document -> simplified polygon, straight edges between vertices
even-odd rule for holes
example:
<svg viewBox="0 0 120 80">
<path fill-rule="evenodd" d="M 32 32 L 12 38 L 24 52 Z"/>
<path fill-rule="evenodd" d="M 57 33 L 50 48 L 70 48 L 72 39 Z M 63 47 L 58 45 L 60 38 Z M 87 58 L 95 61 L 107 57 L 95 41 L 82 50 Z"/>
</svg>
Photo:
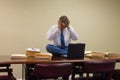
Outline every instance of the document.
<svg viewBox="0 0 120 80">
<path fill-rule="evenodd" d="M 24 59 L 28 57 L 24 54 L 11 54 L 11 59 Z"/>
</svg>

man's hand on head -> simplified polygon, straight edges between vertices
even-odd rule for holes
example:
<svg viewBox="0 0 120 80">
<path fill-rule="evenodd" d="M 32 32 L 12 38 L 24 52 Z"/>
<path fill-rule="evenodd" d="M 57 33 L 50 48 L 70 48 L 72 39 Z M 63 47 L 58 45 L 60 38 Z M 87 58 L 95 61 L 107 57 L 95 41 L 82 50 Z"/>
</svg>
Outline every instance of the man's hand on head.
<svg viewBox="0 0 120 80">
<path fill-rule="evenodd" d="M 58 22 L 58 27 L 60 30 L 64 30 L 65 28 L 65 24 L 60 22 L 59 20 Z"/>
<path fill-rule="evenodd" d="M 69 24 L 70 23 L 66 24 L 60 21 L 58 21 L 58 27 L 60 30 L 64 30 L 65 28 L 70 29 Z"/>
</svg>

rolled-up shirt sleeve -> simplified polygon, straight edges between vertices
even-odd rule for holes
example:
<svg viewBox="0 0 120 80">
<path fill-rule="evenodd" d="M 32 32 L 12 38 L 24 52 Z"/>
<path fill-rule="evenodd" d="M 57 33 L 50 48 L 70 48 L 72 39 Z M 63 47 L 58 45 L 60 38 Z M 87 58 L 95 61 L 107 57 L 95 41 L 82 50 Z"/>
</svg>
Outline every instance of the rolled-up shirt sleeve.
<svg viewBox="0 0 120 80">
<path fill-rule="evenodd" d="M 78 40 L 79 38 L 79 36 L 77 32 L 70 26 L 69 30 L 70 32 L 70 37 L 74 40 Z"/>
<path fill-rule="evenodd" d="M 57 27 L 52 26 L 48 31 L 47 34 L 47 39 L 49 40 L 53 40 L 56 36 L 56 34 L 59 30 L 59 28 Z"/>
</svg>

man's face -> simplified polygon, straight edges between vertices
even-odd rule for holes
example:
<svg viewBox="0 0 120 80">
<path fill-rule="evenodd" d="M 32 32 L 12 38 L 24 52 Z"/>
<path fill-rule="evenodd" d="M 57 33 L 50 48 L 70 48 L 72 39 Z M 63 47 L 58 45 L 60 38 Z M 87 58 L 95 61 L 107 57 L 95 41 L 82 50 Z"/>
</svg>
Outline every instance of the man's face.
<svg viewBox="0 0 120 80">
<path fill-rule="evenodd" d="M 66 28 L 66 25 L 63 23 L 59 21 L 58 22 L 59 28 L 63 30 Z"/>
</svg>

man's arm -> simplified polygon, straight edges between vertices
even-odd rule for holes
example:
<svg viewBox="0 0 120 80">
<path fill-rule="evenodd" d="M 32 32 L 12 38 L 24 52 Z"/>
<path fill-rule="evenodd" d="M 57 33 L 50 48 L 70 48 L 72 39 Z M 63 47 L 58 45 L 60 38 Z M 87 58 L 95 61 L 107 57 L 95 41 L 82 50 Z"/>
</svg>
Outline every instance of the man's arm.
<svg viewBox="0 0 120 80">
<path fill-rule="evenodd" d="M 55 38 L 56 34 L 59 30 L 59 28 L 54 26 L 53 26 L 48 30 L 47 35 L 47 39 L 49 40 L 53 40 Z"/>
<path fill-rule="evenodd" d="M 78 33 L 70 26 L 68 29 L 70 33 L 70 37 L 74 40 L 77 40 L 79 37 Z"/>
</svg>

